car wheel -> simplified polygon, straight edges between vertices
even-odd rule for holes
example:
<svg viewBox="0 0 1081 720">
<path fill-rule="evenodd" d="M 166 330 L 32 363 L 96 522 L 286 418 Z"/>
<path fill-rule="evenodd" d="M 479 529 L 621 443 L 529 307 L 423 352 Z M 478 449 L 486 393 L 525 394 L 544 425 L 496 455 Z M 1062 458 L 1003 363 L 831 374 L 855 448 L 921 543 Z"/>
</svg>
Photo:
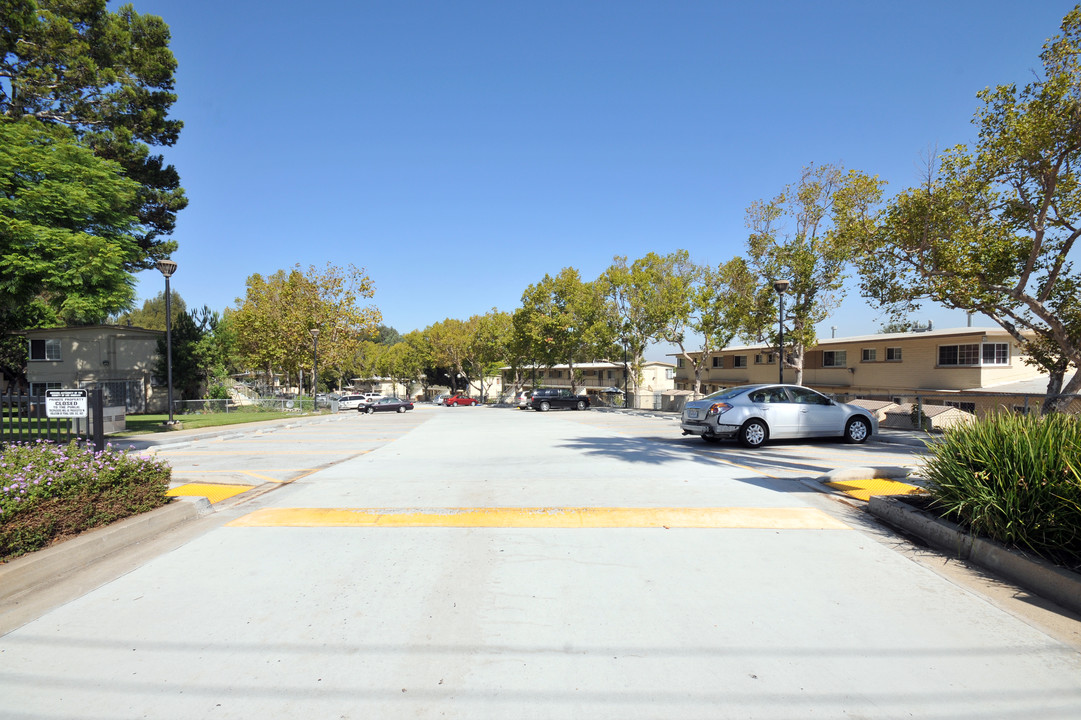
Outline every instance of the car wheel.
<svg viewBox="0 0 1081 720">
<path fill-rule="evenodd" d="M 398 413 L 403 413 L 407 410 L 406 409 L 404 406 L 400 406 L 397 410 Z"/>
<path fill-rule="evenodd" d="M 864 417 L 853 417 L 847 422 L 844 433 L 844 441 L 848 443 L 857 444 L 865 442 L 871 436 L 871 430 L 869 422 Z"/>
<path fill-rule="evenodd" d="M 576 408 L 577 410 L 582 411 L 586 410 L 588 406 L 586 402 L 580 399 L 577 403 Z"/>
<path fill-rule="evenodd" d="M 768 438 L 768 429 L 764 422 L 756 419 L 748 421 L 740 428 L 739 435 L 739 440 L 745 447 L 752 448 L 759 448 Z"/>
<path fill-rule="evenodd" d="M 365 413 L 368 414 L 373 414 L 374 412 L 374 408 L 370 406 L 369 406 L 365 408 Z"/>
<path fill-rule="evenodd" d="M 541 402 L 539 408 L 542 412 L 546 412 L 550 410 L 550 403 L 546 401 L 542 401 L 544 402 Z"/>
</svg>

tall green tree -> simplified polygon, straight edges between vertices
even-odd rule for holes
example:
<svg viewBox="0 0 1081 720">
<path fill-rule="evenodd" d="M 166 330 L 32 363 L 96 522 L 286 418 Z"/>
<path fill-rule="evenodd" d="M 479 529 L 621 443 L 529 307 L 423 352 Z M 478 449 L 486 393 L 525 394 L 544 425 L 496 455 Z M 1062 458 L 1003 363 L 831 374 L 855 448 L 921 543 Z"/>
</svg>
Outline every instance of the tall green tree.
<svg viewBox="0 0 1081 720">
<path fill-rule="evenodd" d="M 517 317 L 518 326 L 527 334 L 536 360 L 548 366 L 566 362 L 570 370 L 572 389 L 577 389 L 578 376 L 574 365 L 584 362 L 610 358 L 618 352 L 617 341 L 619 322 L 613 307 L 607 299 L 604 285 L 600 282 L 583 282 L 577 269 L 569 266 L 553 277 L 547 274 L 539 283 L 529 286 L 523 294 L 520 312 Z"/>
<path fill-rule="evenodd" d="M 625 344 L 629 352 L 635 389 L 641 384 L 645 349 L 650 341 L 662 338 L 667 328 L 674 324 L 676 318 L 687 317 L 691 286 L 698 271 L 691 261 L 688 251 L 681 249 L 664 256 L 651 252 L 629 264 L 626 256 L 617 256 L 599 280 L 613 306 L 618 322 L 619 340 Z"/>
<path fill-rule="evenodd" d="M 862 290 L 868 296 L 901 316 L 928 301 L 984 314 L 1009 331 L 1033 362 L 1049 373 L 1045 411 L 1060 409 L 1066 401 L 1061 395 L 1081 392 L 1081 371 L 1064 385 L 1066 371 L 1081 366 L 1081 272 L 1077 265 L 1076 241 L 1081 233 L 1081 82 L 1081 5 L 1065 16 L 1059 35 L 1047 41 L 1041 54 L 1043 72 L 1021 89 L 1007 84 L 979 92 L 983 104 L 972 120 L 980 132 L 973 146 L 957 145 L 942 156 L 940 169 L 931 161 L 923 186 L 907 189 L 892 200 L 875 232 L 863 235 Z"/>
<path fill-rule="evenodd" d="M 281 270 L 267 278 L 256 273 L 248 278 L 246 296 L 237 300 L 237 308 L 230 318 L 236 337 L 238 350 L 249 364 L 262 370 L 268 379 L 280 370 L 299 380 L 301 370 L 313 370 L 314 344 L 310 331 L 319 328 L 319 365 L 334 372 L 354 364 L 362 338 L 373 336 L 381 316 L 376 306 L 361 306 L 360 301 L 374 296 L 374 284 L 364 272 L 352 265 L 342 269 L 329 263 L 323 271 L 312 265 L 303 273 L 298 265 L 289 271 Z"/>
<path fill-rule="evenodd" d="M 103 323 L 107 316 L 128 306 L 133 298 L 133 278 L 126 269 L 139 258 L 137 223 L 131 207 L 139 186 L 125 176 L 120 164 L 98 157 L 75 140 L 71 132 L 61 127 L 50 127 L 32 119 L 0 123 L 0 262 L 4 268 L 0 278 L 0 331 L 65 324 Z"/>
<path fill-rule="evenodd" d="M 709 367 L 714 353 L 729 345 L 736 336 L 747 331 L 753 319 L 761 310 L 757 303 L 757 280 L 750 272 L 743 258 L 735 258 L 716 267 L 706 266 L 692 266 L 684 270 L 687 289 L 682 302 L 668 320 L 662 331 L 662 339 L 677 346 L 685 363 L 692 369 L 695 393 L 700 394 L 702 371 Z"/>
<path fill-rule="evenodd" d="M 187 203 L 176 169 L 150 150 L 151 146 L 171 146 L 176 142 L 183 123 L 168 116 L 177 95 L 173 92 L 176 61 L 169 47 L 170 29 L 159 16 L 137 14 L 129 3 L 110 13 L 104 0 L 0 0 L 0 124 L 28 119 L 69 129 L 77 140 L 101 158 L 120 164 L 126 177 L 136 183 L 136 192 L 126 201 L 126 211 L 136 219 L 132 231 L 135 246 L 124 253 L 123 266 L 128 271 L 151 268 L 156 260 L 175 251 L 175 242 L 164 239 L 174 230 L 176 213 Z"/>
<path fill-rule="evenodd" d="M 140 308 L 123 312 L 111 319 L 111 323 L 123 325 L 128 324 L 146 329 L 166 331 L 166 307 L 165 294 L 163 290 L 153 297 L 145 300 Z M 171 290 L 170 307 L 173 315 L 172 323 L 176 323 L 179 315 L 187 312 L 186 303 L 176 290 Z"/>
<path fill-rule="evenodd" d="M 795 384 L 802 384 L 805 353 L 818 342 L 815 325 L 825 320 L 844 298 L 844 283 L 856 258 L 857 235 L 873 223 L 874 211 L 881 198 L 883 183 L 874 177 L 852 170 L 846 172 L 840 165 L 826 165 L 805 167 L 799 180 L 771 200 L 754 202 L 747 210 L 747 223 L 751 230 L 745 259 L 748 267 L 758 278 L 755 307 L 748 330 L 751 335 L 772 338 L 774 346 L 779 346 L 777 304 L 773 282 L 786 279 L 790 284 L 785 294 L 785 346 L 779 354 L 784 367 L 795 370 Z"/>
</svg>

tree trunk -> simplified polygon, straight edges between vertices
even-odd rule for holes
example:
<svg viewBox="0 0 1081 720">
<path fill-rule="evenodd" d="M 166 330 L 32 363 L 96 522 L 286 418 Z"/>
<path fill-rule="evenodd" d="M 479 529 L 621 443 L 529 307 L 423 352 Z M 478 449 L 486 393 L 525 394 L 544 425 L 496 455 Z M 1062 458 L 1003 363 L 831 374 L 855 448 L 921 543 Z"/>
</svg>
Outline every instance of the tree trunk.
<svg viewBox="0 0 1081 720">
<path fill-rule="evenodd" d="M 1057 368 L 1049 373 L 1048 387 L 1041 410 L 1042 414 L 1063 413 L 1067 410 L 1075 395 L 1081 390 L 1081 371 L 1075 372 L 1071 380 L 1063 387 L 1065 371 Z"/>
</svg>

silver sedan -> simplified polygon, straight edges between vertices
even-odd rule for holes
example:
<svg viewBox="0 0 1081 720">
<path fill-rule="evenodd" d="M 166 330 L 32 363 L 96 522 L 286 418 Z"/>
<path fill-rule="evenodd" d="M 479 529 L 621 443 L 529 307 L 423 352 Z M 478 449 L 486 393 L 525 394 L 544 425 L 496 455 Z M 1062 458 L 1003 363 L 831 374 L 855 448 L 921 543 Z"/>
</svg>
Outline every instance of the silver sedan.
<svg viewBox="0 0 1081 720">
<path fill-rule="evenodd" d="M 771 384 L 767 385 L 747 385 L 725 389 L 697 401 L 688 402 L 682 414 L 681 425 L 683 433 L 697 435 L 708 441 L 735 437 L 746 447 L 757 448 L 769 439 L 822 437 L 839 437 L 850 443 L 862 443 L 878 432 L 877 420 L 868 410 L 854 405 L 837 402 L 811 389 L 794 385 Z"/>
</svg>

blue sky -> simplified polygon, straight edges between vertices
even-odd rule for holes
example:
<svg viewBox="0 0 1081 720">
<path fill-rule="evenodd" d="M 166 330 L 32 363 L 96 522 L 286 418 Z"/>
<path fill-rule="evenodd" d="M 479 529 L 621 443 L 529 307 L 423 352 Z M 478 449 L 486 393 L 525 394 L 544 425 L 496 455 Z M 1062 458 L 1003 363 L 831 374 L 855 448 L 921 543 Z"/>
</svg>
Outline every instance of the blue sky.
<svg viewBox="0 0 1081 720">
<path fill-rule="evenodd" d="M 493 2 L 283 2 L 279 0 L 132 0 L 137 12 L 160 15 L 170 25 L 178 66 L 174 115 L 186 124 L 178 144 L 164 153 L 177 168 L 191 204 L 177 218 L 174 287 L 189 305 L 223 310 L 244 295 L 246 277 L 301 265 L 356 264 L 373 279 L 384 322 L 404 333 L 439 321 L 518 307 L 525 287 L 570 265 L 592 280 L 619 254 L 634 258 L 686 248 L 696 262 L 718 264 L 744 252 L 746 206 L 781 191 L 808 164 L 837 163 L 881 176 L 892 194 L 916 183 L 926 151 L 973 141 L 977 91 L 989 86 L 1030 81 L 1044 40 L 1056 33 L 1072 2 L 976 0 L 884 2 Z M 838 336 L 874 333 L 885 319 L 853 291 L 819 334 L 836 324 Z M 927 307 L 917 318 L 944 327 L 965 325 L 964 313 Z M 139 275 L 139 302 L 163 290 L 160 273 Z M 654 348 L 649 359 L 660 359 L 668 348 Z"/>
</svg>

